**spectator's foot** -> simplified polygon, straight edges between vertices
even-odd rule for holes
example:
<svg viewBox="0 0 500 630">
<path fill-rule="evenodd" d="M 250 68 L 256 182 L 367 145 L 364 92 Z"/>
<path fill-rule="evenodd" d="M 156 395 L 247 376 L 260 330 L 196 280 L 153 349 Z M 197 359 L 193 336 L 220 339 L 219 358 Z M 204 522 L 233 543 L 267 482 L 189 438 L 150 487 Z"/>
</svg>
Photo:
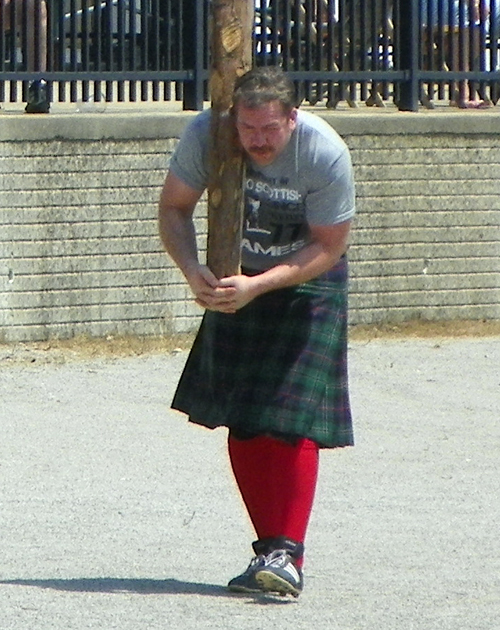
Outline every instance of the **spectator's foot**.
<svg viewBox="0 0 500 630">
<path fill-rule="evenodd" d="M 423 106 L 427 109 L 434 109 L 435 107 L 434 103 L 432 99 L 432 96 L 425 92 L 422 92 L 420 96 L 420 101 Z"/>
<path fill-rule="evenodd" d="M 380 93 L 374 90 L 373 89 L 368 97 L 365 102 L 366 106 L 371 107 L 375 106 L 377 107 L 384 108 L 385 106 L 384 102 Z"/>
<path fill-rule="evenodd" d="M 50 112 L 50 103 L 47 83 L 44 79 L 30 82 L 28 90 L 28 101 L 25 109 L 26 113 L 35 114 L 45 114 Z"/>
<path fill-rule="evenodd" d="M 488 100 L 477 99 L 475 100 L 460 100 L 452 101 L 450 105 L 455 106 L 461 109 L 472 109 L 476 110 L 489 109 L 494 105 Z"/>
</svg>

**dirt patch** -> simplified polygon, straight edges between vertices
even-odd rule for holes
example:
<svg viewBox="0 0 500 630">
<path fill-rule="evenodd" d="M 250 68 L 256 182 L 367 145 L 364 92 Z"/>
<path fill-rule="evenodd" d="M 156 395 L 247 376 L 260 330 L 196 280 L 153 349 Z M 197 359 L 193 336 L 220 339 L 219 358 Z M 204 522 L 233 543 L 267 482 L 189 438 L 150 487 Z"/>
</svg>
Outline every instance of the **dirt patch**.
<svg viewBox="0 0 500 630">
<path fill-rule="evenodd" d="M 52 339 L 47 341 L 6 344 L 0 344 L 0 367 L 16 364 L 37 363 L 66 363 L 72 361 L 91 360 L 99 358 L 115 358 L 155 354 L 180 352 L 190 348 L 195 336 L 191 334 L 185 334 L 166 337 L 110 336 L 103 338 L 92 338 L 81 336 L 68 339 Z"/>
<path fill-rule="evenodd" d="M 190 348 L 194 338 L 193 333 L 166 337 L 110 336 L 102 338 L 77 337 L 70 339 L 55 339 L 39 342 L 0 344 L 0 368 L 11 365 L 28 364 L 63 363 L 101 358 L 110 359 L 122 357 L 181 352 Z M 358 325 L 351 328 L 350 337 L 352 341 L 368 341 L 378 339 L 417 338 L 444 338 L 500 336 L 500 321 L 483 321 L 462 320 L 436 322 L 414 321 L 397 324 Z"/>
<path fill-rule="evenodd" d="M 377 324 L 352 326 L 350 336 L 352 340 L 365 340 L 389 338 L 432 338 L 483 337 L 500 336 L 500 320 L 463 320 L 441 321 L 427 321 L 417 320 L 394 324 Z"/>
</svg>

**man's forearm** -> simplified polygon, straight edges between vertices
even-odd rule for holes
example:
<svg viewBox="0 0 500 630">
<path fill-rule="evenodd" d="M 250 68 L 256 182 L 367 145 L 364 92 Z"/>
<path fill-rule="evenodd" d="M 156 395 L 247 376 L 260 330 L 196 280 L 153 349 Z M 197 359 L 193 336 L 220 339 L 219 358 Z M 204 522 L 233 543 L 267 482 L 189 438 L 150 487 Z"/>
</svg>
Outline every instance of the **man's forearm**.
<svg viewBox="0 0 500 630">
<path fill-rule="evenodd" d="M 165 208 L 160 209 L 159 220 L 159 232 L 161 240 L 167 252 L 183 273 L 187 277 L 191 268 L 198 265 L 198 253 L 195 230 L 192 218 L 177 210 L 172 208 Z"/>
<path fill-rule="evenodd" d="M 328 270 L 337 262 L 345 251 L 345 247 L 340 247 L 334 251 L 325 249 L 321 244 L 313 242 L 305 247 L 304 249 L 289 258 L 287 262 L 276 266 L 261 274 L 255 277 L 256 284 L 259 294 L 303 283 L 316 277 Z"/>
<path fill-rule="evenodd" d="M 233 287 L 235 291 L 223 305 L 218 310 L 229 313 L 235 312 L 260 295 L 283 288 L 300 284 L 319 276 L 336 264 L 346 249 L 345 243 L 339 241 L 338 244 L 328 246 L 324 243 L 313 241 L 285 262 L 261 273 L 251 276 L 241 275 L 224 278 L 219 281 L 219 286 L 225 288 Z"/>
<path fill-rule="evenodd" d="M 201 193 L 191 188 L 169 171 L 164 183 L 159 202 L 159 233 L 165 249 L 186 277 L 190 269 L 198 267 L 198 252 L 195 229 L 193 219 L 193 213 Z"/>
<path fill-rule="evenodd" d="M 159 233 L 166 250 L 184 275 L 194 296 L 196 303 L 206 309 L 227 311 L 227 304 L 235 292 L 234 288 L 218 288 L 218 280 L 207 266 L 199 263 L 195 229 L 191 213 L 187 213 L 172 207 L 160 204 Z"/>
<path fill-rule="evenodd" d="M 350 225 L 350 221 L 325 228 L 312 228 L 312 241 L 301 250 L 292 255 L 285 263 L 276 266 L 261 274 L 256 277 L 256 287 L 261 294 L 273 290 L 306 282 L 320 275 L 332 267 L 346 251 Z"/>
<path fill-rule="evenodd" d="M 219 286 L 226 288 L 232 287 L 236 290 L 224 306 L 225 312 L 235 312 L 260 295 L 276 290 L 304 283 L 320 275 L 335 265 L 347 249 L 347 242 L 350 226 L 350 221 L 333 226 L 311 228 L 311 242 L 301 250 L 297 252 L 286 261 L 258 274 L 249 276 L 243 275 L 222 278 L 219 282 Z"/>
</svg>

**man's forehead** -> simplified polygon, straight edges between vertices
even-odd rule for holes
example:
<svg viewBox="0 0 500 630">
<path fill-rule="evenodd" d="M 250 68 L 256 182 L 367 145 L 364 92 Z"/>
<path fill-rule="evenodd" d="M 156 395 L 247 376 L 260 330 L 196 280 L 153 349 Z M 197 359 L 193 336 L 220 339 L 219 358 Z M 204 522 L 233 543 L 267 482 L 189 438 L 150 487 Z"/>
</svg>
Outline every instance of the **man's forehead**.
<svg viewBox="0 0 500 630">
<path fill-rule="evenodd" d="M 258 106 L 248 106 L 243 103 L 239 103 L 236 107 L 236 114 L 239 120 L 245 119 L 252 120 L 273 120 L 280 121 L 284 118 L 288 118 L 291 113 L 286 111 L 282 104 L 278 101 L 271 101 Z"/>
</svg>

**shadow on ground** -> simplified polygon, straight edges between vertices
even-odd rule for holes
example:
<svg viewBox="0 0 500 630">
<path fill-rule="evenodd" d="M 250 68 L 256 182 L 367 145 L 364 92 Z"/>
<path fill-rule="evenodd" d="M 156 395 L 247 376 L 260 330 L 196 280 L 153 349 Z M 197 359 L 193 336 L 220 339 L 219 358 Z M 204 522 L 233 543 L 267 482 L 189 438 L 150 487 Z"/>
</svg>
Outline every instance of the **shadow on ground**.
<svg viewBox="0 0 500 630">
<path fill-rule="evenodd" d="M 26 579 L 0 580 L 0 585 L 7 585 L 33 587 L 71 592 L 116 593 L 133 593 L 146 595 L 151 594 L 182 595 L 191 595 L 235 598 L 243 596 L 250 598 L 261 604 L 274 603 L 291 603 L 296 600 L 269 594 L 249 593 L 243 594 L 231 593 L 225 587 L 220 585 L 189 582 L 173 579 L 165 579 L 161 580 L 101 577 L 96 578 L 46 579 Z"/>
<path fill-rule="evenodd" d="M 93 578 L 51 579 L 26 579 L 4 580 L 0 581 L 0 585 L 12 585 L 42 588 L 73 592 L 130 593 L 153 594 L 189 594 L 219 596 L 231 595 L 223 586 L 219 585 L 188 582 L 172 579 L 157 580 L 153 579 L 138 579 L 124 578 L 99 577 Z"/>
</svg>

